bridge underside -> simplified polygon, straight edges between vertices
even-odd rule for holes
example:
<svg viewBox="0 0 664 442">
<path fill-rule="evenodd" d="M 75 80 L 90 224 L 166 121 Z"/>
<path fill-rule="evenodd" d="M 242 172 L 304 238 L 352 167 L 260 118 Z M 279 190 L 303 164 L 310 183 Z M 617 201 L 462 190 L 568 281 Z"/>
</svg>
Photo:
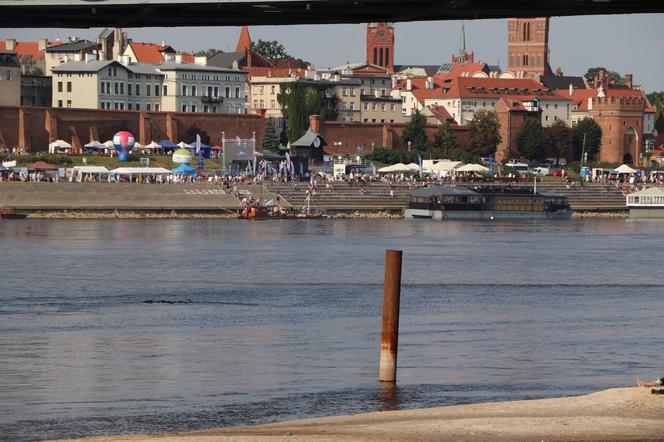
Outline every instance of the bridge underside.
<svg viewBox="0 0 664 442">
<path fill-rule="evenodd" d="M 208 0 L 183 2 L 171 0 L 145 0 L 133 3 L 122 0 L 78 0 L 58 1 L 20 0 L 16 1 L 0 0 L 1 27 L 150 27 L 173 26 L 320 24 L 331 23 L 358 23 L 374 21 L 402 22 L 407 21 L 502 18 L 509 17 L 558 16 L 598 14 L 647 13 L 664 13 L 664 2 L 649 0 L 396 0 L 296 0 L 240 1 L 228 0 L 212 2 Z"/>
</svg>

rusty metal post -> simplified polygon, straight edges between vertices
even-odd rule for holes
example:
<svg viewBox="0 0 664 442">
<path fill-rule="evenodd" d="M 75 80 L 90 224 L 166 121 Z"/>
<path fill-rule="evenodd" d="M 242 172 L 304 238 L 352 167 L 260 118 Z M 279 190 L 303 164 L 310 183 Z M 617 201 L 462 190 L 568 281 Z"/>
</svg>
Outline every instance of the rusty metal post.
<svg viewBox="0 0 664 442">
<path fill-rule="evenodd" d="M 399 317 L 402 259 L 402 251 L 392 250 L 386 250 L 382 326 L 379 378 L 380 382 L 396 382 Z"/>
</svg>

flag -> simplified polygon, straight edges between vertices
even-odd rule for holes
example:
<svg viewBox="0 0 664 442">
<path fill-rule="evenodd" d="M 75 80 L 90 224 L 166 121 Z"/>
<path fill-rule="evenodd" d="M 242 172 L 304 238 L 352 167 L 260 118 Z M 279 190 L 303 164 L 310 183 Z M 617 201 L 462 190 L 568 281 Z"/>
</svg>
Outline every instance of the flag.
<svg viewBox="0 0 664 442">
<path fill-rule="evenodd" d="M 420 155 L 418 154 L 417 156 L 419 168 L 419 173 L 421 179 L 423 176 L 423 161 Z"/>
<path fill-rule="evenodd" d="M 198 158 L 198 168 L 202 170 L 203 166 L 203 150 L 201 144 L 201 138 L 199 134 L 196 135 L 195 148 L 195 153 L 197 154 Z"/>
</svg>

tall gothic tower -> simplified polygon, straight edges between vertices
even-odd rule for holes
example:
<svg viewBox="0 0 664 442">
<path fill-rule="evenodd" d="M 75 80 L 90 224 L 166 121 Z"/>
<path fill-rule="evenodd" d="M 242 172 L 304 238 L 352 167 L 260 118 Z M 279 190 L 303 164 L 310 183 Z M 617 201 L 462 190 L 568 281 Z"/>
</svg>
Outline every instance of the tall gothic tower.
<svg viewBox="0 0 664 442">
<path fill-rule="evenodd" d="M 508 70 L 512 72 L 523 72 L 527 73 L 532 72 L 542 75 L 551 73 L 549 62 L 549 52 L 548 43 L 549 21 L 549 17 L 539 17 L 537 18 L 510 18 L 508 21 Z"/>
<path fill-rule="evenodd" d="M 394 72 L 394 27 L 392 23 L 381 22 L 379 23 L 368 23 L 366 42 L 366 62 L 387 68 L 390 72 Z"/>
</svg>

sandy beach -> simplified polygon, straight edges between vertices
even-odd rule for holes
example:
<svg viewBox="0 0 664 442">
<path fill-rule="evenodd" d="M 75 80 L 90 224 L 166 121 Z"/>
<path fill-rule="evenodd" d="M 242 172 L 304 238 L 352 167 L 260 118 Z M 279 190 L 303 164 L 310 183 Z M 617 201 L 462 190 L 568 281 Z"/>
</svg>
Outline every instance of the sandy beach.
<svg viewBox="0 0 664 442">
<path fill-rule="evenodd" d="M 651 393 L 651 388 L 616 388 L 581 396 L 536 400 L 477 404 L 332 417 L 292 421 L 249 427 L 239 427 L 160 435 L 121 436 L 85 439 L 92 441 L 160 441 L 194 442 L 211 441 L 432 441 L 485 441 L 498 440 L 515 441 L 647 441 L 664 440 L 664 395 Z"/>
</svg>

